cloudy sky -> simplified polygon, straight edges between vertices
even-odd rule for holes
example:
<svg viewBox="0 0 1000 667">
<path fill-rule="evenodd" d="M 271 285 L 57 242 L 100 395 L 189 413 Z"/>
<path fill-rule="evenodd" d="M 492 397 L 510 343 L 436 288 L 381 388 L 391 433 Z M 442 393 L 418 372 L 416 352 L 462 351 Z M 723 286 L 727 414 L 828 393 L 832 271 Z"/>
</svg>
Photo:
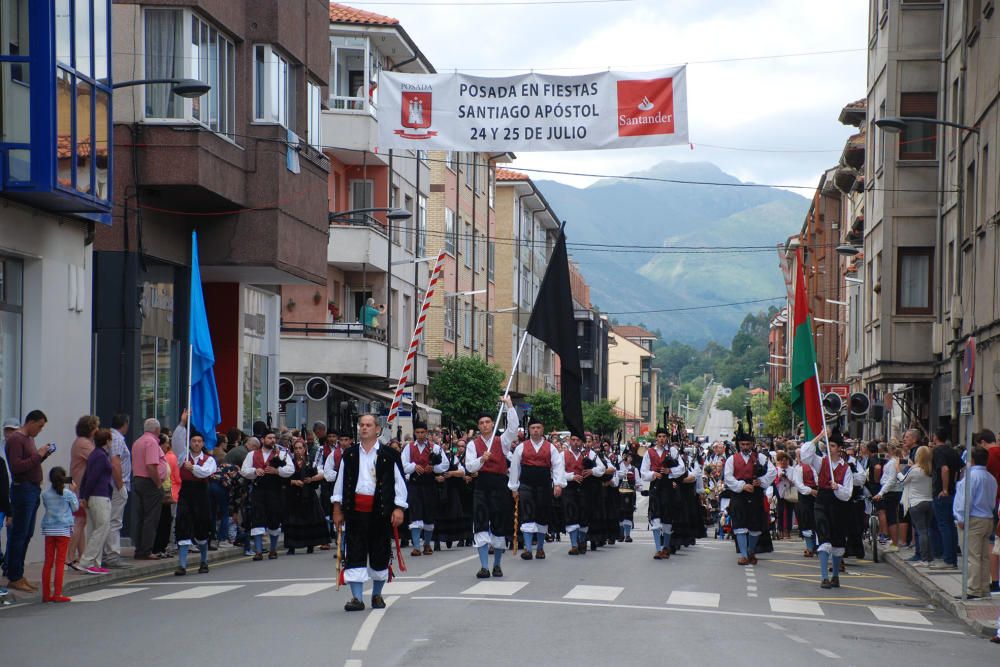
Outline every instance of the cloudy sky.
<svg viewBox="0 0 1000 667">
<path fill-rule="evenodd" d="M 500 0 L 403 0 L 393 2 L 345 3 L 397 18 L 439 71 L 457 70 L 484 75 L 530 70 L 569 74 L 606 69 L 644 71 L 688 62 L 689 131 L 693 146 L 565 153 L 519 153 L 515 168 L 533 168 L 617 175 L 639 171 L 664 160 L 711 161 L 742 180 L 764 183 L 815 186 L 821 172 L 835 163 L 851 130 L 836 121 L 842 106 L 865 96 L 867 0 L 848 0 L 835 5 L 815 0 L 639 0 L 499 6 Z M 592 180 L 565 176 L 544 176 L 581 186 Z"/>
</svg>

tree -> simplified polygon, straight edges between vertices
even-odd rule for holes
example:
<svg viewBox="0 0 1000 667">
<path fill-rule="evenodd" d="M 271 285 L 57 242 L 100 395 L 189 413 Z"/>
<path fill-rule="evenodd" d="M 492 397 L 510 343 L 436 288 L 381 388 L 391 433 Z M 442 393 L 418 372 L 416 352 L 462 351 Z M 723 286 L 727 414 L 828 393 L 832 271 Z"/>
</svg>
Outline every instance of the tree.
<svg viewBox="0 0 1000 667">
<path fill-rule="evenodd" d="M 718 409 L 731 411 L 739 419 L 743 419 L 748 390 L 743 386 L 736 386 L 732 391 L 730 395 L 721 398 L 717 401 L 716 405 Z"/>
<path fill-rule="evenodd" d="M 503 371 L 497 366 L 489 364 L 477 355 L 455 359 L 440 359 L 441 369 L 432 379 L 429 386 L 429 395 L 435 402 L 435 406 L 442 411 L 443 423 L 463 429 L 474 428 L 481 411 L 496 411 L 504 377 Z"/>
<path fill-rule="evenodd" d="M 603 400 L 596 403 L 583 403 L 584 428 L 594 434 L 611 437 L 621 427 L 622 419 L 614 413 L 614 403 L 609 400 Z"/>
<path fill-rule="evenodd" d="M 531 406 L 530 415 L 542 421 L 546 431 L 559 430 L 565 430 L 561 406 L 561 397 L 557 392 L 541 390 L 535 393 L 525 397 L 525 402 Z"/>
<path fill-rule="evenodd" d="M 770 409 L 764 417 L 765 429 L 765 434 L 772 435 L 792 434 L 792 413 L 790 403 L 790 385 L 784 382 L 779 389 L 772 404 Z"/>
</svg>

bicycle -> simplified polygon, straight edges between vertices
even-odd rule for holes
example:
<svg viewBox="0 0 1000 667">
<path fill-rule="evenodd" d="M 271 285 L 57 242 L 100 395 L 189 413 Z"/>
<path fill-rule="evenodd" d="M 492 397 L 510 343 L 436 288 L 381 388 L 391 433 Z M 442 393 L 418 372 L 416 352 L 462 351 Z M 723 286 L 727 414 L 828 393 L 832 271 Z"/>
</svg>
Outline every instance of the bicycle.
<svg viewBox="0 0 1000 667">
<path fill-rule="evenodd" d="M 866 513 L 868 514 L 868 524 L 865 539 L 870 544 L 871 556 L 872 563 L 879 563 L 879 531 L 880 529 L 877 511 L 872 500 L 868 498 L 865 498 Z"/>
</svg>

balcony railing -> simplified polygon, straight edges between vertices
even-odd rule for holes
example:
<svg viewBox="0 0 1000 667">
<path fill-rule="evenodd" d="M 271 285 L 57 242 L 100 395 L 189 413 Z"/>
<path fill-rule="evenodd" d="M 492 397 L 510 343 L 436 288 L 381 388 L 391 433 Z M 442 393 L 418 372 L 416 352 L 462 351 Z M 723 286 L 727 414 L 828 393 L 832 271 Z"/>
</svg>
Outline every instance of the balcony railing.
<svg viewBox="0 0 1000 667">
<path fill-rule="evenodd" d="M 360 323 L 321 323 L 299 322 L 281 322 L 281 334 L 291 334 L 309 337 L 341 339 L 361 338 L 386 343 L 386 330 L 382 328 L 370 327 Z"/>
</svg>

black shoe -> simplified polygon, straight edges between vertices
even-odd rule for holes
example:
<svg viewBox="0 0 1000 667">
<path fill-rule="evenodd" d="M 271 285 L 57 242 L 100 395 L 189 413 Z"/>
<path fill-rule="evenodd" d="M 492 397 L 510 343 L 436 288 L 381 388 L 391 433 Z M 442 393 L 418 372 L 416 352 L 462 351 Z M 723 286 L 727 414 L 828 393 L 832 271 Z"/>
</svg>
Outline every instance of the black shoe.
<svg viewBox="0 0 1000 667">
<path fill-rule="evenodd" d="M 485 568 L 481 568 L 476 575 L 477 578 L 482 579 L 490 578 L 490 574 L 489 570 Z"/>
<path fill-rule="evenodd" d="M 446 546 L 448 550 L 452 549 L 453 543 L 452 541 L 446 541 Z"/>
<path fill-rule="evenodd" d="M 492 575 L 494 578 L 498 578 L 503 577 L 503 573 L 500 567 L 501 566 L 495 565 L 492 571 Z"/>
<path fill-rule="evenodd" d="M 204 574 L 209 572 L 209 567 L 207 563 L 203 562 L 199 565 L 198 573 L 200 574 Z"/>
<path fill-rule="evenodd" d="M 314 547 L 310 546 L 311 547 L 307 547 L 307 554 L 313 554 L 314 552 Z"/>
<path fill-rule="evenodd" d="M 630 537 L 626 537 L 624 540 L 624 542 L 628 543 L 632 543 L 633 541 L 634 540 Z"/>
<path fill-rule="evenodd" d="M 827 579 L 823 579 L 821 583 L 821 588 L 824 589 L 831 589 L 832 587 L 831 581 Z"/>
<path fill-rule="evenodd" d="M 256 552 L 251 560 L 256 561 L 261 561 L 263 560 L 263 556 L 262 552 Z"/>
<path fill-rule="evenodd" d="M 288 550 L 287 548 L 286 555 L 292 556 L 290 555 L 295 555 L 295 548 L 289 548 Z"/>
<path fill-rule="evenodd" d="M 434 545 L 433 550 L 437 552 L 441 552 L 441 546 L 440 542 L 435 542 Z"/>
<path fill-rule="evenodd" d="M 278 558 L 278 554 L 276 550 L 271 550 L 268 555 L 268 559 L 270 560 L 274 560 Z"/>
<path fill-rule="evenodd" d="M 365 609 L 364 603 L 360 600 L 356 598 L 352 598 L 349 602 L 346 603 L 344 607 L 345 611 L 349 612 L 356 611 L 360 611 Z"/>
<path fill-rule="evenodd" d="M 178 566 L 175 570 L 174 573 L 175 576 L 185 576 L 186 574 L 186 568 Z"/>
<path fill-rule="evenodd" d="M 538 549 L 535 554 L 535 558 L 538 559 L 545 559 L 546 557 L 544 550 L 540 549 Z"/>
<path fill-rule="evenodd" d="M 520 556 L 522 560 L 526 560 L 527 561 L 532 560 L 533 557 L 531 552 L 526 550 L 521 552 L 521 556 Z"/>
<path fill-rule="evenodd" d="M 381 595 L 373 595 L 371 603 L 371 607 L 374 609 L 383 609 L 386 607 L 386 603 Z"/>
<path fill-rule="evenodd" d="M 840 587 L 840 583 L 839 576 L 833 576 L 830 583 L 833 588 L 838 588 Z"/>
</svg>

